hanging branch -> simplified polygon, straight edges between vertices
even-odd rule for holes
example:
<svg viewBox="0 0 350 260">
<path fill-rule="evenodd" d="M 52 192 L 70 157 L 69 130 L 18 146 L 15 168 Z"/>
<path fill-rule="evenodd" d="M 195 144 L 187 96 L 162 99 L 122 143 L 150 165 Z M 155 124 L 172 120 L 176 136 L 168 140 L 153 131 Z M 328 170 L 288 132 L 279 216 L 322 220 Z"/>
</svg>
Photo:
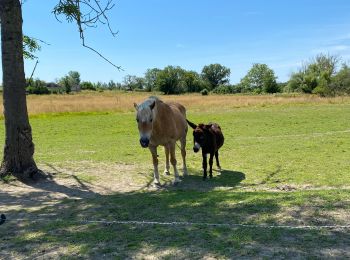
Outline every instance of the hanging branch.
<svg viewBox="0 0 350 260">
<path fill-rule="evenodd" d="M 112 0 L 106 0 L 106 3 L 102 6 L 100 0 L 60 0 L 53 10 L 54 15 L 59 22 L 61 22 L 58 17 L 59 15 L 63 14 L 69 23 L 73 22 L 77 25 L 79 33 L 80 38 L 82 42 L 82 46 L 94 52 L 107 62 L 119 70 L 123 70 L 121 67 L 116 65 L 98 51 L 92 47 L 86 44 L 85 39 L 84 31 L 85 27 L 92 27 L 96 28 L 100 24 L 107 25 L 108 29 L 114 38 L 118 33 L 113 31 L 110 24 L 107 12 L 111 10 L 115 5 Z"/>
<path fill-rule="evenodd" d="M 39 62 L 37 59 L 36 62 L 30 77 L 28 81 L 27 79 L 27 87 L 29 85 L 32 79 L 37 66 L 37 65 Z"/>
</svg>

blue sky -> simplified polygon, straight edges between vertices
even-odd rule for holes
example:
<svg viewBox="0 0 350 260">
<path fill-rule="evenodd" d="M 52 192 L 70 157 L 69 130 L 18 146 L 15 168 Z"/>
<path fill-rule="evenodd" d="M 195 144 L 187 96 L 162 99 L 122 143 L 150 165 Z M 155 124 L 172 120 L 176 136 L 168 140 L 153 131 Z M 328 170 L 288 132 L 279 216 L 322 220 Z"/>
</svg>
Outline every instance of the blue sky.
<svg viewBox="0 0 350 260">
<path fill-rule="evenodd" d="M 74 24 L 59 23 L 51 12 L 57 0 L 47 1 L 27 0 L 23 6 L 24 34 L 44 40 L 51 45 L 42 45 L 42 50 L 37 54 L 39 61 L 35 76 L 47 81 L 52 81 L 65 75 L 70 70 L 80 71 L 82 80 L 99 81 L 106 82 L 110 80 L 120 82 L 126 74 L 142 76 L 147 68 L 162 68 L 168 65 L 177 65 L 189 70 L 200 72 L 203 66 L 212 63 L 219 63 L 231 68 L 231 83 L 237 83 L 246 73 L 253 63 L 265 63 L 274 70 L 279 81 L 287 80 L 292 71 L 297 70 L 301 63 L 320 52 L 341 55 L 345 61 L 350 60 L 350 0 L 342 0 L 208 0 L 118 0 L 115 7 L 109 14 L 111 26 L 120 32 L 117 37 L 113 38 L 105 26 L 86 30 L 87 43 L 102 53 L 116 64 L 122 66 L 125 71 L 119 72 L 95 54 L 81 46 L 77 29 Z M 34 65 L 33 61 L 25 61 L 26 75 L 30 74 Z"/>
</svg>

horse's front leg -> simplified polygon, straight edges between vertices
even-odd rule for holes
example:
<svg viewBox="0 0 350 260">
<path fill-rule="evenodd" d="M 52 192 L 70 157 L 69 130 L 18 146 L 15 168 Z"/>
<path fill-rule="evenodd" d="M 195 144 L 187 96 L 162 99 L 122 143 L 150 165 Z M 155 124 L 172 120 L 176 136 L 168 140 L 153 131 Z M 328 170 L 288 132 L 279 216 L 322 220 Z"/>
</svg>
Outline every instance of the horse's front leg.
<svg viewBox="0 0 350 260">
<path fill-rule="evenodd" d="M 203 172 L 203 180 L 206 180 L 207 176 L 207 154 L 202 151 L 202 155 L 203 161 L 202 160 Z"/>
<path fill-rule="evenodd" d="M 164 173 L 166 175 L 170 175 L 170 170 L 169 172 L 170 168 L 169 157 L 170 148 L 169 150 L 169 146 L 167 143 L 165 146 L 164 144 L 164 148 L 166 159 L 166 163 Z"/>
<path fill-rule="evenodd" d="M 154 171 L 154 184 L 159 185 L 160 183 L 159 179 L 158 164 L 157 151 L 157 147 L 155 146 L 149 146 L 149 148 L 151 152 L 153 161 Z"/>
</svg>

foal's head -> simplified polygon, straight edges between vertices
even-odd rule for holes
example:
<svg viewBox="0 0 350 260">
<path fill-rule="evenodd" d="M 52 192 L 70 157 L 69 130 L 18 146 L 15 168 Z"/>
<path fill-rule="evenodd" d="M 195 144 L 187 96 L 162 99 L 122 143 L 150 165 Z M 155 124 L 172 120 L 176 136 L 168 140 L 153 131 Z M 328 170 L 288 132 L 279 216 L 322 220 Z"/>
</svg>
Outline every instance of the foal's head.
<svg viewBox="0 0 350 260">
<path fill-rule="evenodd" d="M 134 102 L 134 106 L 137 112 L 136 115 L 136 120 L 138 124 L 138 126 L 140 137 L 140 143 L 143 148 L 147 148 L 149 144 L 152 131 L 153 119 L 154 115 L 153 110 L 155 106 L 155 100 L 154 100 L 150 102 L 152 103 L 147 102 L 141 103 L 143 104 L 138 105 Z"/>
<path fill-rule="evenodd" d="M 194 145 L 193 149 L 196 154 L 200 149 L 202 147 L 205 145 L 207 137 L 207 134 L 208 130 L 206 125 L 202 124 L 197 125 L 191 122 L 186 119 L 188 123 L 193 129 Z"/>
</svg>

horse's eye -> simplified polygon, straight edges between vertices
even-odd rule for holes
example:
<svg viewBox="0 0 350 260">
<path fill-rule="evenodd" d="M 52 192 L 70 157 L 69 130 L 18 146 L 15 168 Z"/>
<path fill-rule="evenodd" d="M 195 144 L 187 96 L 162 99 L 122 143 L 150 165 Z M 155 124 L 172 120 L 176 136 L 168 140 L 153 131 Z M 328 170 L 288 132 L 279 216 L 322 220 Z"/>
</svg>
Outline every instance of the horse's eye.
<svg viewBox="0 0 350 260">
<path fill-rule="evenodd" d="M 140 119 L 136 118 L 136 121 L 139 122 L 139 120 Z"/>
<path fill-rule="evenodd" d="M 151 122 L 154 120 L 151 118 L 150 121 Z"/>
</svg>

